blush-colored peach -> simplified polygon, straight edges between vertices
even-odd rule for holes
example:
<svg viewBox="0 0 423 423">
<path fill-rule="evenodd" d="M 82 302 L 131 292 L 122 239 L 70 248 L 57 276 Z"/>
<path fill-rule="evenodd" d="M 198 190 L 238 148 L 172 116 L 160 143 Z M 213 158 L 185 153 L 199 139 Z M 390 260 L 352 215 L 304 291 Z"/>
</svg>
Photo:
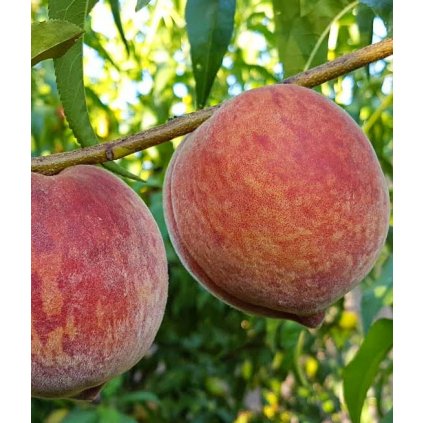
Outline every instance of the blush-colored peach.
<svg viewBox="0 0 423 423">
<path fill-rule="evenodd" d="M 104 383 L 135 365 L 145 354 L 150 347 L 160 326 L 166 305 L 168 284 L 167 265 L 164 245 L 157 226 L 150 212 L 138 195 L 118 178 L 107 171 L 95 166 L 80 165 L 69 168 L 54 177 L 32 173 L 32 393 L 35 397 L 93 399 Z"/>
<path fill-rule="evenodd" d="M 324 310 L 360 282 L 372 268 L 384 244 L 389 224 L 389 197 L 386 183 L 377 158 L 371 144 L 353 119 L 336 104 L 310 89 L 291 85 L 276 85 L 248 91 L 223 104 L 210 118 L 185 139 L 177 149 L 167 171 L 164 190 L 165 217 L 172 242 L 184 265 L 201 284 L 221 300 L 243 311 L 264 316 L 291 319 L 310 327 L 318 327 L 324 316 Z"/>
</svg>

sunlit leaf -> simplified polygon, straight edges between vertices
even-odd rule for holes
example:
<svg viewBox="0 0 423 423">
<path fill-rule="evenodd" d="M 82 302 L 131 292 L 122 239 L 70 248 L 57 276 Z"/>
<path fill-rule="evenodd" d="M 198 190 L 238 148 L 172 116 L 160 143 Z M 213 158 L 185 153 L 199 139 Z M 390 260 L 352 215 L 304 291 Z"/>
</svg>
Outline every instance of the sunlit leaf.
<svg viewBox="0 0 423 423">
<path fill-rule="evenodd" d="M 135 7 L 136 12 L 137 12 L 144 7 L 149 4 L 151 0 L 137 0 L 136 9 Z"/>
<path fill-rule="evenodd" d="M 50 20 L 43 22 L 36 22 L 31 24 L 31 64 L 32 66 L 41 61 L 47 59 L 61 57 L 75 42 L 83 33 L 83 30 L 79 27 L 69 22 L 61 20 Z"/>
<path fill-rule="evenodd" d="M 280 60 L 283 64 L 284 70 L 284 78 L 304 70 L 304 68 L 321 36 L 329 27 L 336 16 L 353 2 L 346 0 L 315 0 L 306 2 L 302 0 L 273 0 L 274 15 L 276 32 L 276 39 Z M 314 57 L 309 66 L 315 66 L 324 62 L 327 60 L 327 41 L 328 35 L 326 35 L 318 48 L 313 54 Z"/>
<path fill-rule="evenodd" d="M 374 323 L 356 355 L 344 370 L 343 375 L 344 398 L 349 411 L 350 416 L 353 423 L 360 423 L 362 409 L 367 392 L 371 386 L 378 371 L 380 364 L 387 354 L 392 349 L 393 341 L 393 322 L 389 319 L 380 319 Z"/>
<path fill-rule="evenodd" d="M 223 57 L 226 52 L 233 32 L 235 8 L 236 4 L 236 0 L 188 0 L 187 3 L 185 13 L 194 76 L 196 84 L 196 98 L 198 107 L 201 108 L 205 105 L 218 70 L 221 65 Z"/>
</svg>

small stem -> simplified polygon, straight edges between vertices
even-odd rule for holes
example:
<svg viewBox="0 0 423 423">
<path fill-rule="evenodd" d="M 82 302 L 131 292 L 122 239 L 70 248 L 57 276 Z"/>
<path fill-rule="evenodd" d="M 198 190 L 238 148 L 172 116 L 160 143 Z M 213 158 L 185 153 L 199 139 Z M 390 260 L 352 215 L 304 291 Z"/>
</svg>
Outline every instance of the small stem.
<svg viewBox="0 0 423 423">
<path fill-rule="evenodd" d="M 217 105 L 175 118 L 164 124 L 124 138 L 68 152 L 52 154 L 47 156 L 34 157 L 31 161 L 31 171 L 49 175 L 55 174 L 68 167 L 79 164 L 97 164 L 121 158 L 153 146 L 158 145 L 193 131 L 211 116 L 221 105 Z M 393 51 L 393 39 L 388 39 L 371 45 L 304 72 L 298 74 L 281 82 L 284 83 L 291 83 L 310 88 L 321 84 L 373 62 L 391 55 Z"/>
</svg>

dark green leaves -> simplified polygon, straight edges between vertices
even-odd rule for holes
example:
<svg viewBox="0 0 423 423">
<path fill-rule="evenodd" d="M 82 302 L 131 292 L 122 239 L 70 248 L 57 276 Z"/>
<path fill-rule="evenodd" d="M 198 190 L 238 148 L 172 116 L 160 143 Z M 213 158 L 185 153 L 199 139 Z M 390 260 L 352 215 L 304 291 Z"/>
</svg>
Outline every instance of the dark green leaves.
<svg viewBox="0 0 423 423">
<path fill-rule="evenodd" d="M 383 21 L 387 29 L 388 35 L 392 36 L 393 14 L 393 0 L 361 0 L 361 3 L 366 5 L 373 9 L 376 15 L 378 15 Z"/>
<path fill-rule="evenodd" d="M 356 423 L 360 422 L 362 408 L 368 390 L 372 384 L 377 373 L 381 362 L 392 348 L 393 342 L 393 322 L 389 319 L 380 319 L 374 323 L 355 357 L 344 370 L 343 379 L 344 395 L 345 401 L 349 411 L 352 422 Z"/>
<path fill-rule="evenodd" d="M 135 8 L 136 12 L 137 12 L 150 3 L 151 0 L 137 0 L 136 9 Z"/>
<path fill-rule="evenodd" d="M 393 409 L 389 410 L 391 411 L 388 411 L 381 421 L 381 423 L 392 423 L 393 421 Z"/>
<path fill-rule="evenodd" d="M 204 107 L 212 86 L 214 80 L 230 41 L 233 31 L 236 0 L 188 0 L 186 5 L 185 16 L 187 24 L 187 28 L 191 51 L 191 56 L 194 76 L 196 83 L 197 106 L 200 108 Z"/>
<path fill-rule="evenodd" d="M 93 409 L 87 409 L 83 410 L 79 409 L 74 409 L 68 414 L 66 416 L 62 421 L 62 423 L 96 423 L 97 421 L 97 414 L 95 410 Z"/>
<path fill-rule="evenodd" d="M 302 0 L 273 0 L 273 4 L 277 44 L 280 60 L 283 64 L 284 70 L 284 78 L 303 71 L 307 63 L 311 67 L 322 63 L 327 60 L 327 40 L 331 23 L 339 17 L 350 11 L 352 2 L 347 0 L 317 0 L 306 2 Z"/>
<path fill-rule="evenodd" d="M 151 401 L 149 402 L 159 403 L 160 401 L 158 397 L 153 392 L 145 391 L 134 391 L 136 392 L 131 392 L 124 395 L 119 398 L 119 400 L 123 403 L 137 403 Z"/>
<path fill-rule="evenodd" d="M 65 53 L 83 33 L 83 30 L 79 27 L 69 22 L 61 20 L 49 20 L 51 21 L 31 23 L 31 64 L 32 66 L 41 61 L 46 59 L 59 57 Z"/>
</svg>

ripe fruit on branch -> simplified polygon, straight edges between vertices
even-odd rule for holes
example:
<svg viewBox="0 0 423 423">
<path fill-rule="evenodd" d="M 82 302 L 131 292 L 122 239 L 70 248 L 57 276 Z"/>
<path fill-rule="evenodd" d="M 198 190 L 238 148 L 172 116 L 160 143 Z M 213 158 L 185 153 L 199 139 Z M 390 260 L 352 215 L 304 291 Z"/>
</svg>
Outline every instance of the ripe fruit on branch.
<svg viewBox="0 0 423 423">
<path fill-rule="evenodd" d="M 373 266 L 386 238 L 389 222 L 389 196 L 383 173 L 371 145 L 357 124 L 336 104 L 311 90 L 293 85 L 277 85 L 248 91 L 223 104 L 217 112 L 184 140 L 173 156 L 166 174 L 164 193 L 165 217 L 172 242 L 184 265 L 200 283 L 221 300 L 243 311 L 265 316 L 291 319 L 314 328 L 322 322 L 325 309 L 360 282 Z"/>
<path fill-rule="evenodd" d="M 54 177 L 33 173 L 32 179 L 32 394 L 36 397 L 93 399 L 105 382 L 129 369 L 143 357 L 151 345 L 160 326 L 166 305 L 168 284 L 167 263 L 163 241 L 152 215 L 137 194 L 111 173 L 95 166 L 78 165 L 67 169 Z"/>
</svg>

